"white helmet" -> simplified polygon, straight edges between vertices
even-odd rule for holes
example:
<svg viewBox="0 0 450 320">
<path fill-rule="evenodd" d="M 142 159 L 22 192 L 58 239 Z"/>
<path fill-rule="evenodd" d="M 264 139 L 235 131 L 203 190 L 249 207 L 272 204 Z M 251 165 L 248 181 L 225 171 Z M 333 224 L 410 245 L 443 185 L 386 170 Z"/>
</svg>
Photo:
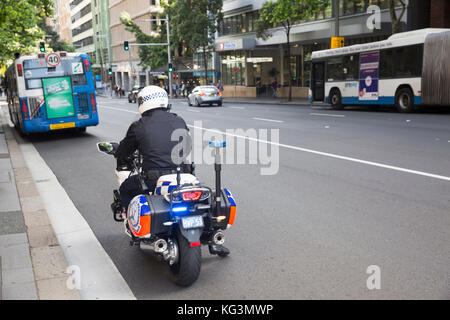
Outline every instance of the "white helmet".
<svg viewBox="0 0 450 320">
<path fill-rule="evenodd" d="M 151 85 L 143 88 L 138 94 L 137 99 L 139 108 L 138 109 L 141 116 L 145 112 L 152 109 L 161 108 L 168 108 L 168 96 L 166 91 L 158 86 Z"/>
</svg>

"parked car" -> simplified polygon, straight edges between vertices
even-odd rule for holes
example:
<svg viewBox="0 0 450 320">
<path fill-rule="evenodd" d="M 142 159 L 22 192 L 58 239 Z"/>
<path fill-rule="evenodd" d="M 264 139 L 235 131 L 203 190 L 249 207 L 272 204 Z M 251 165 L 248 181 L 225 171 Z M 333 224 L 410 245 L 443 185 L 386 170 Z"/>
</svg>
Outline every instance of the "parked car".
<svg viewBox="0 0 450 320">
<path fill-rule="evenodd" d="M 128 98 L 129 103 L 136 103 L 137 101 L 137 97 L 138 93 L 145 87 L 139 87 L 135 86 L 131 92 L 129 93 Z"/>
<path fill-rule="evenodd" d="M 212 86 L 197 86 L 188 96 L 188 102 L 189 106 L 195 105 L 193 106 L 199 107 L 203 104 L 210 104 L 208 105 L 216 104 L 221 107 L 223 99 L 222 94 L 216 87 Z"/>
</svg>

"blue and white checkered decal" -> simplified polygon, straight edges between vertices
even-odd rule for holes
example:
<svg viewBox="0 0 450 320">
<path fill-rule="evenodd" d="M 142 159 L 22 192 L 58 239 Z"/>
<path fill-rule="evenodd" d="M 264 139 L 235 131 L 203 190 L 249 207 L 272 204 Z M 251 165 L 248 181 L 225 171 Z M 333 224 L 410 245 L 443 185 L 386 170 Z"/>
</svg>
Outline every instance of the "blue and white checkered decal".
<svg viewBox="0 0 450 320">
<path fill-rule="evenodd" d="M 170 174 L 168 175 L 161 176 L 157 183 L 154 194 L 159 195 L 163 195 L 168 199 L 167 197 L 173 190 L 177 188 L 177 174 Z M 185 184 L 195 185 L 199 184 L 199 180 L 194 176 L 190 174 L 182 173 L 180 177 L 180 181 L 182 185 Z"/>
<path fill-rule="evenodd" d="M 144 102 L 149 101 L 154 99 L 167 98 L 169 97 L 165 91 L 160 91 L 158 92 L 157 92 L 144 96 L 141 97 L 143 101 Z"/>
<path fill-rule="evenodd" d="M 177 185 L 170 181 L 163 181 L 161 185 L 156 187 L 155 194 L 160 195 L 168 194 L 169 193 L 174 189 L 178 186 Z"/>
</svg>

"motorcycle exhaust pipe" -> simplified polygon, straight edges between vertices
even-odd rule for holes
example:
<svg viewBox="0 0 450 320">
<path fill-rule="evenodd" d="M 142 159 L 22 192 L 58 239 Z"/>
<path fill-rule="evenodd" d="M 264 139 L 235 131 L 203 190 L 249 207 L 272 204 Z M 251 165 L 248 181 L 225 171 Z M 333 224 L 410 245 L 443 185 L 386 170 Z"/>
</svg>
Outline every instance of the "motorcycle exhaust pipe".
<svg viewBox="0 0 450 320">
<path fill-rule="evenodd" d="M 166 240 L 163 239 L 159 239 L 153 243 L 153 247 L 155 252 L 160 253 L 162 253 L 166 251 L 167 249 L 167 244 Z"/>
<path fill-rule="evenodd" d="M 223 232 L 219 231 L 215 233 L 212 239 L 213 243 L 216 245 L 223 245 L 225 242 L 225 236 Z"/>
</svg>

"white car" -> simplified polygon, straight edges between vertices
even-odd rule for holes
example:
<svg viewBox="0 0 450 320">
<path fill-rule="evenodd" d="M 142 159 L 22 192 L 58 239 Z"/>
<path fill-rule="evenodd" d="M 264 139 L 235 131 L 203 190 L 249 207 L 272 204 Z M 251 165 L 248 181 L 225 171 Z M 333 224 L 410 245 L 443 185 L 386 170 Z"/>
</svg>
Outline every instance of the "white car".
<svg viewBox="0 0 450 320">
<path fill-rule="evenodd" d="M 188 96 L 188 102 L 189 106 L 195 105 L 193 106 L 199 107 L 203 104 L 210 104 L 208 105 L 217 104 L 218 106 L 222 106 L 222 93 L 216 87 L 212 86 L 197 86 Z"/>
</svg>

